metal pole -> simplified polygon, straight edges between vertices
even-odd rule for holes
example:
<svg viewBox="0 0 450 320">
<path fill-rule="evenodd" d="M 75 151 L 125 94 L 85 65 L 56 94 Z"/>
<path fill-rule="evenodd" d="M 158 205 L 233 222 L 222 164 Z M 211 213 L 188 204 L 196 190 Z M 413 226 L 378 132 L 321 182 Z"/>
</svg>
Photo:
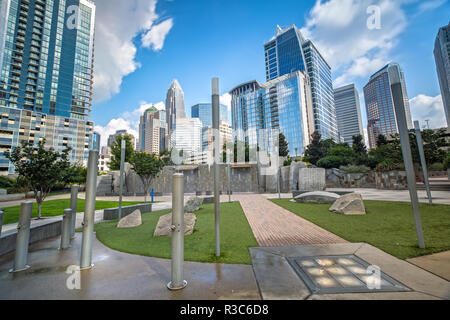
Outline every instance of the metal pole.
<svg viewBox="0 0 450 320">
<path fill-rule="evenodd" d="M 183 268 L 184 258 L 184 177 L 183 173 L 174 173 L 173 176 L 172 210 L 172 224 L 171 228 L 172 232 L 172 251 L 171 268 L 172 266 L 171 281 L 167 285 L 168 289 L 173 290 L 179 290 L 185 288 L 188 282 L 182 278 L 184 278 Z"/>
<path fill-rule="evenodd" d="M 416 184 L 416 178 L 412 158 L 406 115 L 404 104 L 404 100 L 400 74 L 398 74 L 391 85 L 397 122 L 405 168 L 407 176 L 407 180 L 415 224 L 418 241 L 420 248 L 425 248 L 422 225 L 419 206 Z"/>
<path fill-rule="evenodd" d="M 121 149 L 120 176 L 120 180 L 119 185 L 120 183 L 119 190 L 119 207 L 118 216 L 119 222 L 122 217 L 122 206 L 123 186 L 123 177 L 124 171 L 125 153 L 126 143 L 125 139 L 121 139 Z M 145 190 L 146 195 L 147 194 L 147 190 Z"/>
<path fill-rule="evenodd" d="M 228 159 L 227 169 L 228 177 L 228 201 L 231 202 L 231 195 L 232 191 L 231 184 L 231 169 L 230 160 Z"/>
<path fill-rule="evenodd" d="M 95 205 L 97 184 L 98 162 L 98 152 L 94 150 L 89 151 L 88 169 L 86 185 L 85 208 L 84 212 L 83 229 L 80 264 L 80 270 L 89 269 L 93 267 L 92 260 L 92 245 L 94 234 Z"/>
<path fill-rule="evenodd" d="M 279 162 L 279 151 L 277 147 L 275 151 L 276 159 L 276 166 L 277 184 L 278 198 L 281 199 L 280 182 L 280 174 L 279 167 L 280 169 Z"/>
<path fill-rule="evenodd" d="M 0 236 L 1 238 L 2 226 L 3 222 L 3 218 L 4 212 L 2 211 L 0 211 Z"/>
<path fill-rule="evenodd" d="M 419 153 L 421 161 L 422 169 L 424 177 L 424 181 L 426 189 L 429 202 L 430 205 L 432 205 L 432 198 L 429 181 L 427 168 L 425 155 L 424 153 L 423 144 L 420 127 L 419 121 L 414 121 L 415 130 L 416 134 L 416 137 Z"/>
<path fill-rule="evenodd" d="M 79 186 L 75 185 L 72 185 L 71 188 L 71 197 L 70 206 L 72 214 L 71 217 L 71 238 L 73 239 L 75 235 L 76 222 L 78 193 Z"/>
<path fill-rule="evenodd" d="M 220 170 L 219 166 L 220 156 L 220 147 L 219 142 L 220 138 L 219 127 L 220 114 L 219 109 L 219 78 L 212 78 L 212 118 L 214 137 L 214 201 L 215 223 L 215 251 L 216 257 L 220 257 L 220 197 L 219 180 Z"/>
<path fill-rule="evenodd" d="M 20 213 L 19 220 L 17 228 L 18 230 L 16 242 L 16 249 L 13 269 L 10 270 L 10 272 L 18 272 L 23 271 L 31 267 L 27 266 L 28 247 L 29 245 L 30 231 L 32 212 L 32 201 L 26 201 L 21 203 Z"/>
<path fill-rule="evenodd" d="M 72 222 L 72 218 L 73 214 L 72 209 L 65 209 L 64 211 L 62 224 L 61 237 L 60 250 L 66 249 L 70 247 L 71 228 Z"/>
</svg>

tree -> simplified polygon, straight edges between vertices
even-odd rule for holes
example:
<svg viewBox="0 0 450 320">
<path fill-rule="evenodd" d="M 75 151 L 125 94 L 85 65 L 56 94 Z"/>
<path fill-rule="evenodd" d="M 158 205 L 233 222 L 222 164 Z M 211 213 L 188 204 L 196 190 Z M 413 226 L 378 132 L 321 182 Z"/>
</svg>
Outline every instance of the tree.
<svg viewBox="0 0 450 320">
<path fill-rule="evenodd" d="M 87 175 L 87 168 L 79 164 L 74 164 L 76 165 L 71 166 L 65 170 L 63 178 L 63 182 L 66 184 L 84 184 L 86 183 Z"/>
<path fill-rule="evenodd" d="M 171 154 L 172 150 L 165 149 L 161 151 L 160 152 L 159 157 L 163 162 L 165 167 L 166 166 L 170 166 L 174 165 L 174 164 L 171 158 Z"/>
<path fill-rule="evenodd" d="M 130 160 L 130 165 L 131 163 L 133 169 L 140 178 L 143 184 L 144 188 L 145 197 L 144 201 L 146 201 L 152 179 L 156 177 L 164 166 L 164 161 L 155 155 L 144 152 L 134 152 L 134 153 Z"/>
<path fill-rule="evenodd" d="M 326 156 L 326 150 L 321 140 L 321 134 L 318 132 L 314 132 L 312 135 L 312 141 L 307 147 L 305 151 L 304 160 L 305 161 L 310 163 L 316 165 L 318 161 Z"/>
<path fill-rule="evenodd" d="M 126 140 L 125 153 L 125 162 L 130 162 L 131 159 L 133 155 L 134 149 L 134 148 L 131 142 L 131 137 L 128 135 L 118 135 L 120 136 L 116 136 L 115 140 L 111 145 L 111 160 L 108 165 L 111 170 L 120 170 L 121 148 L 121 144 L 122 140 Z"/>
<path fill-rule="evenodd" d="M 385 136 L 381 134 L 379 135 L 378 136 L 376 142 L 377 147 L 381 147 L 380 146 L 388 144 L 388 142 Z"/>
<path fill-rule="evenodd" d="M 282 133 L 280 133 L 279 136 L 279 156 L 282 157 L 287 157 L 289 154 L 288 143 L 284 134 Z"/>
<path fill-rule="evenodd" d="M 34 193 L 35 200 L 38 205 L 38 219 L 41 219 L 41 205 L 53 187 L 57 184 L 63 182 L 66 173 L 70 166 L 68 155 L 72 148 L 66 148 L 62 153 L 56 152 L 53 148 L 45 149 L 45 139 L 39 141 L 37 148 L 32 142 L 22 141 L 21 146 L 16 147 L 12 152 L 5 152 L 5 157 L 11 161 L 15 167 L 15 169 L 21 179 L 27 183 L 30 188 Z"/>
<path fill-rule="evenodd" d="M 363 136 L 361 135 L 356 135 L 352 137 L 353 142 L 352 145 L 353 150 L 358 154 L 363 155 L 367 155 L 367 149 L 365 144 L 363 140 Z"/>
</svg>

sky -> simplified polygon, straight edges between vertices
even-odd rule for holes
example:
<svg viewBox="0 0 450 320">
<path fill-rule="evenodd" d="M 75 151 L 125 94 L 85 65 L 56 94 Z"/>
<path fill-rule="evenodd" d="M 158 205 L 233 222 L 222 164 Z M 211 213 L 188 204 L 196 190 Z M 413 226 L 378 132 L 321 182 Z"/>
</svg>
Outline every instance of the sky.
<svg viewBox="0 0 450 320">
<path fill-rule="evenodd" d="M 264 44 L 275 36 L 277 24 L 284 28 L 294 24 L 300 29 L 305 38 L 311 39 L 332 67 L 333 85 L 338 86 L 355 83 L 360 94 L 363 127 L 367 126 L 363 89 L 371 75 L 389 62 L 398 62 L 404 70 L 413 120 L 419 120 L 423 127 L 427 119 L 431 128 L 446 126 L 433 52 L 435 38 L 439 28 L 450 23 L 450 0 L 301 0 L 95 0 L 97 7 L 95 45 L 94 98 L 91 118 L 95 123 L 95 130 L 101 134 L 101 146 L 106 145 L 107 137 L 117 130 L 125 129 L 138 137 L 139 115 L 152 104 L 160 109 L 164 108 L 166 93 L 173 79 L 177 78 L 185 94 L 186 115 L 190 117 L 192 105 L 211 101 L 211 77 L 219 77 L 220 82 L 221 102 L 229 106 L 231 100 L 228 92 L 238 84 L 251 80 L 265 81 Z M 376 22 L 372 5 L 380 11 L 378 28 L 368 27 L 368 21 Z"/>
</svg>

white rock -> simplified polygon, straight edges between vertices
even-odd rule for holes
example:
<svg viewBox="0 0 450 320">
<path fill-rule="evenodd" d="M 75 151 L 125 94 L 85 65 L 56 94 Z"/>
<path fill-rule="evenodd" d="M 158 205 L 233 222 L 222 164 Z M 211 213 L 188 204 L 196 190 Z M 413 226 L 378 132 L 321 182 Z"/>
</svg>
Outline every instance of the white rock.
<svg viewBox="0 0 450 320">
<path fill-rule="evenodd" d="M 305 203 L 324 204 L 331 204 L 335 202 L 340 197 L 337 194 L 323 191 L 316 191 L 312 192 L 309 192 L 298 195 L 294 200 L 299 203 Z"/>
<path fill-rule="evenodd" d="M 154 236 L 171 236 L 172 232 L 171 230 L 172 220 L 172 213 L 170 213 L 160 217 L 157 225 L 155 229 Z M 196 218 L 195 214 L 191 213 L 185 213 L 184 216 L 184 233 L 185 235 L 189 235 L 193 233 L 196 221 L 197 218 Z"/>
<path fill-rule="evenodd" d="M 117 226 L 117 228 L 129 228 L 136 227 L 142 225 L 141 211 L 138 209 L 132 213 L 129 215 L 128 215 L 120 220 Z"/>
<path fill-rule="evenodd" d="M 361 194 L 356 193 L 347 194 L 342 196 L 330 207 L 329 211 L 336 213 L 347 215 L 365 215 L 366 213 L 365 208 Z"/>
</svg>

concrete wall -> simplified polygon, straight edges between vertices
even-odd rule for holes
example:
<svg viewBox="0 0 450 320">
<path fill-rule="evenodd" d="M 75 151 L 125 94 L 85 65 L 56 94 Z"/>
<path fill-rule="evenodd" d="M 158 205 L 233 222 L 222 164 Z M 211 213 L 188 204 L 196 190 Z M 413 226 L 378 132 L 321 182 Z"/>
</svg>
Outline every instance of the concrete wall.
<svg viewBox="0 0 450 320">
<path fill-rule="evenodd" d="M 406 171 L 400 171 L 394 170 L 392 171 L 380 172 L 376 172 L 375 179 L 376 177 L 376 189 L 401 190 L 407 190 L 408 188 L 407 182 Z"/>
<path fill-rule="evenodd" d="M 300 191 L 321 191 L 325 190 L 326 186 L 326 170 L 322 168 L 299 168 L 299 180 L 298 182 Z"/>
<path fill-rule="evenodd" d="M 347 173 L 344 171 L 337 169 L 326 169 L 326 184 L 327 188 L 376 188 L 375 174 L 372 170 L 367 173 Z"/>
</svg>

